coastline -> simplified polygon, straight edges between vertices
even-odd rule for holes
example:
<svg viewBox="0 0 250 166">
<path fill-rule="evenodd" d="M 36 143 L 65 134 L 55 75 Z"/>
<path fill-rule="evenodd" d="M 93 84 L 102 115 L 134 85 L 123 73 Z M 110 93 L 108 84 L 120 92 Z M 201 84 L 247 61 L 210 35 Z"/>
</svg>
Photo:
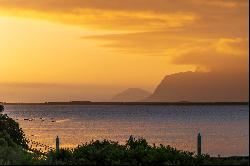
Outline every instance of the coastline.
<svg viewBox="0 0 250 166">
<path fill-rule="evenodd" d="M 24 103 L 26 102 L 20 103 L 14 103 L 4 102 L 1 104 L 8 105 L 249 105 L 249 102 L 100 102 L 82 101 L 74 101 L 70 102 L 53 102 L 35 103 Z"/>
</svg>

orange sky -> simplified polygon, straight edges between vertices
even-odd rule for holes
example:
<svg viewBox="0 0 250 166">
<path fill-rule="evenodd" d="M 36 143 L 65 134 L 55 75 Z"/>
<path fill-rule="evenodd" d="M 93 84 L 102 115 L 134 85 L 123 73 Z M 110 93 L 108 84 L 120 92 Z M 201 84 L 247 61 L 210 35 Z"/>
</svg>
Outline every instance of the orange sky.
<svg viewBox="0 0 250 166">
<path fill-rule="evenodd" d="M 118 92 L 127 88 L 136 87 L 142 88 L 152 92 L 165 75 L 184 71 L 235 72 L 247 71 L 249 54 L 248 21 L 249 4 L 248 0 L 153 0 L 112 0 L 106 1 L 98 0 L 0 0 L 0 90 L 1 94 L 0 101 L 11 101 L 18 102 L 23 101 L 30 102 L 52 100 L 107 100 Z"/>
</svg>

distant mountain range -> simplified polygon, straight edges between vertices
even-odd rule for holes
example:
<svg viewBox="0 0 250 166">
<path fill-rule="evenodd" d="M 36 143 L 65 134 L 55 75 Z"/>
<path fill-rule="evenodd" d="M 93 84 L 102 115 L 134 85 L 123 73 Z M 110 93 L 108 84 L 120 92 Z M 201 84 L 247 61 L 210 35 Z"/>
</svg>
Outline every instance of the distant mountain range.
<svg viewBox="0 0 250 166">
<path fill-rule="evenodd" d="M 140 101 L 145 102 L 249 102 L 249 78 L 248 73 L 217 73 L 209 72 L 211 73 L 191 72 L 183 72 L 181 73 L 172 74 L 166 76 L 157 87 L 153 94 L 144 90 L 138 88 L 134 88 L 128 89 L 116 95 L 111 101 L 116 102 L 136 102 Z"/>
<path fill-rule="evenodd" d="M 166 76 L 161 82 L 156 89 L 152 95 L 145 99 L 145 101 L 152 102 L 177 102 L 181 101 L 198 102 L 227 102 L 242 101 L 244 102 L 249 100 L 249 80 L 248 73 L 228 73 L 226 74 L 209 72 L 211 73 L 187 72 L 182 72 L 184 73 L 179 73 Z"/>
<path fill-rule="evenodd" d="M 126 89 L 126 90 L 121 92 L 115 96 L 110 100 L 113 102 L 136 102 L 141 101 L 150 96 L 151 94 L 151 93 L 142 89 L 138 88 L 128 88 L 130 89 Z"/>
</svg>

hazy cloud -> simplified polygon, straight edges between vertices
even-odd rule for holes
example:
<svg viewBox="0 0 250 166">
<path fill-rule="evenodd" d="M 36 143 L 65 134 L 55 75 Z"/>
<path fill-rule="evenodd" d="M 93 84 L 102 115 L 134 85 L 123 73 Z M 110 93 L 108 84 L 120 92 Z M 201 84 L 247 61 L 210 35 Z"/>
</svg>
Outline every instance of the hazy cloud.
<svg viewBox="0 0 250 166">
<path fill-rule="evenodd" d="M 73 84 L 43 83 L 0 83 L 0 93 L 1 91 L 0 101 L 5 102 L 3 101 L 10 102 L 30 102 L 30 101 L 34 102 L 57 101 L 66 101 L 83 100 L 100 101 L 104 101 L 108 100 L 120 91 L 125 89 L 125 87 L 112 85 L 89 85 Z"/>
<path fill-rule="evenodd" d="M 146 2 L 135 2 L 131 3 L 120 1 L 120 6 L 118 2 L 111 1 L 103 3 L 103 1 L 61 1 L 53 0 L 37 1 L 30 0 L 32 1 L 18 0 L 10 1 L 0 0 L 0 8 L 1 10 L 0 15 L 4 15 L 28 17 L 34 17 L 48 20 L 70 24 L 80 25 L 85 27 L 100 28 L 104 28 L 110 30 L 144 30 L 181 27 L 192 22 L 197 19 L 196 15 L 192 13 L 174 12 L 162 12 L 156 11 L 153 7 L 152 10 L 137 8 L 131 10 L 132 4 L 139 3 L 143 4 Z"/>
<path fill-rule="evenodd" d="M 202 28 L 207 27 L 207 25 L 219 27 L 223 26 L 227 26 L 227 28 L 231 29 L 231 23 L 234 22 L 234 27 L 242 26 L 242 20 L 248 21 L 246 14 L 248 13 L 248 0 L 243 0 L 239 1 L 235 0 L 219 1 L 213 0 L 209 1 L 205 0 L 192 0 L 188 1 L 178 0 L 173 1 L 169 0 L 112 0 L 108 1 L 98 0 L 49 0 L 0 0 L 0 15 L 9 15 L 31 17 L 35 17 L 60 22 L 85 26 L 90 27 L 103 28 L 115 30 L 120 29 L 128 29 L 144 30 L 161 29 L 179 27 L 190 25 L 195 21 Z M 230 17 L 230 19 L 226 19 L 225 17 Z"/>
<path fill-rule="evenodd" d="M 244 72 L 248 71 L 249 62 L 248 64 L 249 54 L 248 39 L 236 38 L 223 38 L 211 42 L 203 43 L 207 46 L 201 44 L 193 47 L 187 46 L 190 48 L 183 48 L 183 52 L 176 50 L 176 55 L 172 62 L 179 64 L 189 64 L 196 65 L 198 70 L 218 71 L 221 72 L 233 72 L 235 73 L 240 72 Z"/>
</svg>

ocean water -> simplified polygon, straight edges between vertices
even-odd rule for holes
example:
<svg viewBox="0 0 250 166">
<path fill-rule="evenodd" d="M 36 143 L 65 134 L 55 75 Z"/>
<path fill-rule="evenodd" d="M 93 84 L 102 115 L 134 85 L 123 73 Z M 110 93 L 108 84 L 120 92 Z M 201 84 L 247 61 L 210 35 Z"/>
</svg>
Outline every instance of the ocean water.
<svg viewBox="0 0 250 166">
<path fill-rule="evenodd" d="M 137 138 L 143 137 L 147 139 L 150 144 L 160 144 L 173 146 L 180 150 L 196 151 L 197 141 L 197 135 L 200 131 L 202 135 L 202 152 L 215 156 L 219 155 L 224 156 L 245 155 L 249 155 L 249 105 L 194 105 L 182 106 L 184 105 L 161 106 L 149 105 L 151 106 L 135 105 L 7 105 L 4 112 L 17 121 L 23 129 L 28 138 L 55 148 L 55 139 L 58 135 L 60 139 L 61 147 L 74 147 L 80 144 L 94 140 L 100 140 L 107 139 L 120 142 L 122 145 L 132 135 Z M 31 121 L 23 120 L 25 119 L 31 119 Z"/>
</svg>

